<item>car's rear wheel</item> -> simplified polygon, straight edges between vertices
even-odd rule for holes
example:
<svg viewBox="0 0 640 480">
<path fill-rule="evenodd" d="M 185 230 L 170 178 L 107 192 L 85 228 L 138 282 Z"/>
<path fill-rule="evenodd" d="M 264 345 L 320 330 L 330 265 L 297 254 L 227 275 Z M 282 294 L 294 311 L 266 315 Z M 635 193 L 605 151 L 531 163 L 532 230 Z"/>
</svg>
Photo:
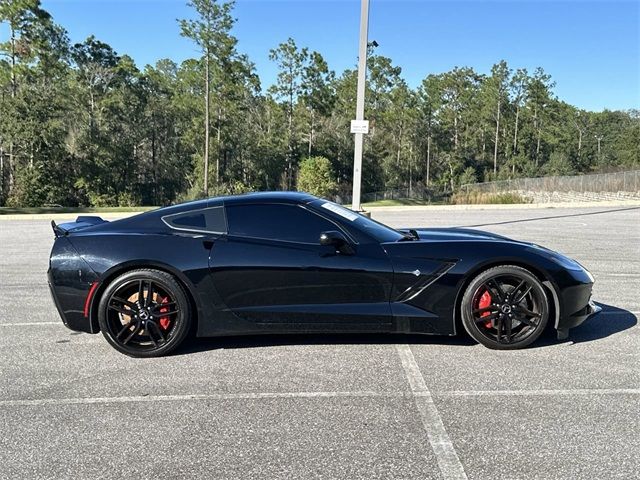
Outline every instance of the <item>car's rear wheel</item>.
<svg viewBox="0 0 640 480">
<path fill-rule="evenodd" d="M 109 284 L 101 296 L 98 317 L 100 328 L 107 341 L 116 349 L 125 354 L 136 357 L 149 357 L 165 355 L 173 350 L 183 342 L 189 332 L 191 320 L 190 304 L 183 288 L 171 274 L 151 269 L 142 269 L 124 273 Z"/>
<path fill-rule="evenodd" d="M 549 301 L 544 288 L 540 281 L 529 271 L 518 266 L 506 265 L 486 270 L 473 279 L 465 291 L 461 305 L 462 321 L 467 332 L 478 342 L 492 349 L 515 349 L 524 347 L 535 341 L 545 329 L 549 315 Z"/>
</svg>

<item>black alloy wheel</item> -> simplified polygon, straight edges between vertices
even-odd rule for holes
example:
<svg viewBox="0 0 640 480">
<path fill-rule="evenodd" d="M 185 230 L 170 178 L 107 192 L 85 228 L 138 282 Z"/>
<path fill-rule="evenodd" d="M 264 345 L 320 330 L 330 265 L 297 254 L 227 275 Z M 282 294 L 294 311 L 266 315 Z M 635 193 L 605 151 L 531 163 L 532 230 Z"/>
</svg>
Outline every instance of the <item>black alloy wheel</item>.
<svg viewBox="0 0 640 480">
<path fill-rule="evenodd" d="M 165 355 L 181 344 L 189 332 L 191 320 L 190 305 L 184 290 L 174 277 L 165 272 L 148 269 L 131 271 L 120 276 L 108 285 L 100 300 L 98 318 L 101 331 L 109 343 L 120 352 L 135 357 L 149 357 Z"/>
<path fill-rule="evenodd" d="M 546 327 L 549 315 L 549 301 L 543 285 L 532 273 L 522 267 L 506 265 L 489 269 L 477 276 L 467 287 L 462 300 L 461 309 L 463 324 L 470 336 L 483 345 L 495 349 L 515 349 L 524 347 L 535 341 L 542 333 Z"/>
</svg>

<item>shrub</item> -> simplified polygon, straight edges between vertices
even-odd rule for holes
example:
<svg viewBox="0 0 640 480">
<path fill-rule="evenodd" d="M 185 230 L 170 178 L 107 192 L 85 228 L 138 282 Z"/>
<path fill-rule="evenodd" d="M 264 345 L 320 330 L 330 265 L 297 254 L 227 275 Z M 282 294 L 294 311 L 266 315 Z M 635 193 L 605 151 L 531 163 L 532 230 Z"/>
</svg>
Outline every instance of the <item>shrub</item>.
<svg viewBox="0 0 640 480">
<path fill-rule="evenodd" d="M 493 193 L 473 192 L 466 193 L 461 192 L 454 194 L 451 198 L 451 204 L 516 204 L 531 203 L 531 200 L 516 193 Z"/>
<path fill-rule="evenodd" d="M 327 158 L 318 156 L 301 161 L 297 177 L 297 190 L 307 192 L 320 197 L 330 197 L 336 193 L 338 186 L 334 176 L 333 170 L 330 162 Z"/>
</svg>

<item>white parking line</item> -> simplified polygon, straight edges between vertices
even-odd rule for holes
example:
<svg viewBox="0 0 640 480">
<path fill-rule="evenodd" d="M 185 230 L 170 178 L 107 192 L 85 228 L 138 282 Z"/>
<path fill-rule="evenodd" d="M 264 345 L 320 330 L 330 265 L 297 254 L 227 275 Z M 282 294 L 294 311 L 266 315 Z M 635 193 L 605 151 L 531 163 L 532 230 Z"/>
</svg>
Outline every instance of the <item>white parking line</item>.
<svg viewBox="0 0 640 480">
<path fill-rule="evenodd" d="M 187 401 L 254 399 L 318 398 L 400 398 L 407 397 L 431 400 L 432 395 L 440 397 L 505 396 L 539 396 L 572 395 L 640 395 L 640 389 L 587 389 L 565 390 L 507 390 L 485 391 L 445 391 L 431 392 L 427 390 L 420 390 L 425 381 L 417 376 L 416 372 L 412 370 L 410 383 L 412 388 L 411 392 L 338 391 L 334 392 L 319 391 L 315 392 L 220 393 L 206 394 L 121 396 L 117 397 L 83 397 L 0 400 L 0 407 L 92 404 L 133 403 Z"/>
<path fill-rule="evenodd" d="M 7 323 L 0 323 L 0 327 L 13 327 L 31 326 L 54 325 L 59 325 L 63 326 L 64 324 L 60 321 L 56 322 L 29 322 Z"/>
<path fill-rule="evenodd" d="M 640 395 L 640 389 L 569 389 L 567 390 L 497 390 L 493 391 L 489 390 L 485 391 L 443 391 L 432 393 L 437 396 L 471 397 L 476 396 L 536 396 L 589 395 Z"/>
<path fill-rule="evenodd" d="M 396 398 L 410 396 L 409 392 L 340 391 L 336 392 L 283 392 L 249 393 L 194 394 L 180 395 L 146 395 L 111 397 L 87 397 L 65 398 L 22 399 L 10 400 L 0 400 L 0 407 L 15 406 L 71 405 L 76 404 L 100 404 L 123 403 L 161 402 L 219 400 L 303 398 L 328 398 L 341 397 L 364 398 L 378 397 L 387 398 Z"/>
<path fill-rule="evenodd" d="M 442 474 L 445 479 L 467 479 L 466 474 L 445 428 L 439 413 L 409 346 L 405 344 L 396 346 L 403 367 L 411 389 L 414 394 L 414 400 L 418 410 L 428 438 L 437 460 L 438 465 Z"/>
</svg>

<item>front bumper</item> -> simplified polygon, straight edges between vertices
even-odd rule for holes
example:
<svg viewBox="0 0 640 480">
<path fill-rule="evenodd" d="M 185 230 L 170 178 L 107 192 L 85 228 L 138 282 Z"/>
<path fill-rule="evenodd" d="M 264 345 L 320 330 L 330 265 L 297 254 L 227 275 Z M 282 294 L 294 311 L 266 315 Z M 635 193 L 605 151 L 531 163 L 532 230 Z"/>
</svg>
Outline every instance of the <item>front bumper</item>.
<svg viewBox="0 0 640 480">
<path fill-rule="evenodd" d="M 568 336 L 569 329 L 577 327 L 591 317 L 597 314 L 603 309 L 595 304 L 591 298 L 593 283 L 586 283 L 566 288 L 561 295 L 561 315 L 556 327 L 557 331 L 558 339 L 566 339 Z"/>
</svg>

